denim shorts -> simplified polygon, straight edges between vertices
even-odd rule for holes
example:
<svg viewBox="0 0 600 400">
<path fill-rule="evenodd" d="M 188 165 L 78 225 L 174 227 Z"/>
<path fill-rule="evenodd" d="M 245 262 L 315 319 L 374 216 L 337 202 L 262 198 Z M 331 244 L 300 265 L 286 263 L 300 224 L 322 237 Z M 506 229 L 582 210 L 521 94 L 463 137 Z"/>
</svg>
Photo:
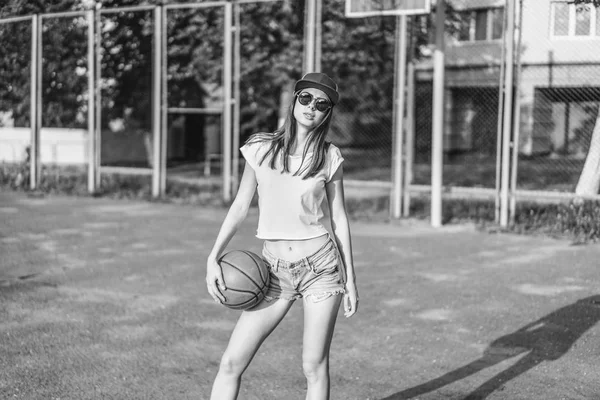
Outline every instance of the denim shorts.
<svg viewBox="0 0 600 400">
<path fill-rule="evenodd" d="M 296 261 L 287 261 L 276 257 L 267 250 L 265 245 L 262 252 L 263 258 L 268 267 L 270 274 L 270 284 L 265 298 L 268 302 L 276 299 L 295 300 L 302 297 L 310 298 L 315 302 L 323 301 L 331 296 L 345 293 L 343 277 L 341 269 L 342 264 L 340 255 L 332 239 L 330 237 L 327 242 L 313 254 Z"/>
</svg>

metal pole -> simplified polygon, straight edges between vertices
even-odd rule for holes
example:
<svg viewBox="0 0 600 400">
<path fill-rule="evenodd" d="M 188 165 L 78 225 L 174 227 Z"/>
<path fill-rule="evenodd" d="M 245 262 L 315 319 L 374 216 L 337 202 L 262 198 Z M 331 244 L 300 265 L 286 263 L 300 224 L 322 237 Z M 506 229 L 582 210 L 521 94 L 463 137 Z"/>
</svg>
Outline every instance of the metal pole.
<svg viewBox="0 0 600 400">
<path fill-rule="evenodd" d="M 30 83 L 30 150 L 29 154 L 30 170 L 30 188 L 34 190 L 36 186 L 35 175 L 35 171 L 33 159 L 34 155 L 34 146 L 36 142 L 38 128 L 37 127 L 38 120 L 37 115 L 38 111 L 37 106 L 37 79 L 38 61 L 37 57 L 38 39 L 38 19 L 37 15 L 32 15 L 30 18 L 32 26 L 31 41 Z"/>
<path fill-rule="evenodd" d="M 508 226 L 509 189 L 510 167 L 510 151 L 511 139 L 512 117 L 513 91 L 514 50 L 514 22 L 515 0 L 508 0 L 507 7 L 507 29 L 506 33 L 507 47 L 505 86 L 505 106 L 503 112 L 503 128 L 502 159 L 501 194 L 500 220 L 500 224 L 503 228 Z"/>
<path fill-rule="evenodd" d="M 228 203 L 231 199 L 231 175 L 232 131 L 231 127 L 232 121 L 232 4 L 228 1 L 224 6 L 224 50 L 223 73 L 223 99 L 224 103 L 223 120 L 223 159 L 222 163 L 223 185 L 223 200 Z"/>
<path fill-rule="evenodd" d="M 495 222 L 499 224 L 500 218 L 500 211 L 501 203 L 500 199 L 501 183 L 501 177 L 502 165 L 501 161 L 502 149 L 502 122 L 505 96 L 504 95 L 504 81 L 506 58 L 506 41 L 502 40 L 502 48 L 500 64 L 499 89 L 498 117 L 497 126 L 496 166 L 495 183 L 496 196 L 495 194 Z M 505 11 L 503 21 L 503 32 L 506 32 L 507 22 L 507 13 Z M 507 10 L 506 2 L 504 9 Z"/>
<path fill-rule="evenodd" d="M 304 73 L 313 72 L 315 68 L 315 26 L 316 0 L 306 0 L 305 14 L 304 35 Z"/>
<path fill-rule="evenodd" d="M 42 20 L 38 14 L 32 16 L 32 58 L 31 62 L 32 68 L 32 83 L 31 87 L 32 115 L 32 126 L 30 152 L 30 188 L 35 189 L 39 186 L 41 179 L 40 150 L 40 133 L 42 125 L 42 29 Z"/>
<path fill-rule="evenodd" d="M 162 12 L 161 25 L 161 50 L 160 77 L 160 81 L 161 103 L 160 107 L 161 125 L 161 157 L 160 161 L 161 171 L 161 195 L 166 194 L 167 172 L 168 140 L 168 70 L 167 29 L 168 25 L 167 23 L 168 9 L 161 5 Z"/>
<path fill-rule="evenodd" d="M 509 218 L 511 223 L 514 223 L 516 212 L 516 193 L 519 151 L 520 130 L 521 108 L 521 93 L 520 89 L 522 65 L 521 60 L 522 32 L 523 8 L 523 0 L 519 0 L 518 17 L 518 35 L 516 51 L 515 89 L 515 97 L 513 115 L 513 131 L 511 172 L 510 191 L 510 203 Z"/>
<path fill-rule="evenodd" d="M 103 14 L 118 13 L 132 12 L 141 11 L 149 11 L 153 10 L 156 6 L 152 5 L 140 5 L 138 6 L 115 7 L 114 7 L 102 9 L 99 11 Z"/>
<path fill-rule="evenodd" d="M 267 2 L 272 2 L 283 1 L 281 0 L 237 0 L 237 3 L 240 4 L 246 4 L 250 3 L 251 4 Z M 284 1 L 286 0 L 282 0 Z"/>
<path fill-rule="evenodd" d="M 322 0 L 315 0 L 315 41 L 314 48 L 315 46 L 314 67 L 314 72 L 321 72 L 322 66 L 322 4 Z"/>
<path fill-rule="evenodd" d="M 224 1 L 202 1 L 204 2 L 185 3 L 165 4 L 164 7 L 168 9 L 192 9 L 205 8 L 220 7 L 224 5 Z M 259 1 L 251 0 L 252 3 L 256 2 L 277 1 L 282 1 L 280 0 L 257 0 Z M 234 0 L 238 3 L 248 3 L 240 0 Z"/>
<path fill-rule="evenodd" d="M 396 16 L 394 37 L 395 45 L 394 49 L 393 82 L 393 89 L 392 100 L 393 104 L 392 111 L 392 126 L 391 137 L 392 141 L 391 146 L 392 150 L 391 169 L 391 189 L 389 193 L 389 214 L 390 218 L 395 218 L 396 199 L 395 192 L 396 187 L 395 183 L 396 179 L 396 166 L 397 156 L 396 152 L 397 142 L 399 136 L 396 134 L 397 130 L 397 123 L 398 115 L 397 110 L 398 92 L 397 94 L 399 74 L 398 73 L 399 57 L 398 44 L 400 40 L 400 16 Z"/>
<path fill-rule="evenodd" d="M 218 115 L 222 113 L 222 108 L 218 107 L 208 108 L 204 108 L 182 107 L 167 107 L 167 112 L 171 113 L 186 114 L 214 115 Z M 166 73 L 165 76 L 166 79 Z"/>
<path fill-rule="evenodd" d="M 442 200 L 444 137 L 444 83 L 445 75 L 444 42 L 445 0 L 438 0 L 436 14 L 436 33 L 435 48 L 433 56 L 433 66 L 434 70 L 433 85 L 433 113 L 432 130 L 431 203 L 431 225 L 439 228 L 442 224 Z"/>
<path fill-rule="evenodd" d="M 98 166 L 96 163 L 96 153 L 95 122 L 94 118 L 95 114 L 95 62 L 94 58 L 95 50 L 94 44 L 95 34 L 95 11 L 91 10 L 86 11 L 86 19 L 88 27 L 88 33 L 87 38 L 88 44 L 87 58 L 88 98 L 88 115 L 87 119 L 88 141 L 88 192 L 92 193 L 96 192 L 97 184 L 96 177 Z"/>
<path fill-rule="evenodd" d="M 403 173 L 402 166 L 403 160 L 404 140 L 403 136 L 404 124 L 405 91 L 406 85 L 406 47 L 407 15 L 402 15 L 396 17 L 396 65 L 395 72 L 397 75 L 397 84 L 395 88 L 394 124 L 394 157 L 393 206 L 392 218 L 401 218 L 402 194 L 402 181 Z"/>
<path fill-rule="evenodd" d="M 96 166 L 98 167 L 96 171 L 95 180 L 97 183 L 97 189 L 101 188 L 101 159 L 102 127 L 102 96 L 101 79 L 102 57 L 101 51 L 102 41 L 102 18 L 98 7 L 95 16 L 96 27 L 95 31 L 96 35 L 95 48 L 96 63 L 95 70 L 95 131 L 95 146 L 96 150 L 94 155 L 95 159 L 94 161 Z"/>
<path fill-rule="evenodd" d="M 161 26 L 162 6 L 156 6 L 153 11 L 154 28 L 153 43 L 152 89 L 152 113 L 153 117 L 152 121 L 153 145 L 152 170 L 152 197 L 160 197 L 163 193 L 163 189 L 162 180 L 163 180 L 161 163 L 162 159 L 161 114 L 161 75 L 162 47 L 161 43 L 162 35 Z"/>
<path fill-rule="evenodd" d="M 234 7 L 234 17 L 235 21 L 234 36 L 234 44 L 233 61 L 234 77 L 233 81 L 234 85 L 233 92 L 234 101 L 233 110 L 233 143 L 232 147 L 233 169 L 233 187 L 237 188 L 239 185 L 239 157 L 240 135 L 241 94 L 240 88 L 241 66 L 241 7 L 239 3 L 236 3 Z"/>
<path fill-rule="evenodd" d="M 5 24 L 17 22 L 25 21 L 27 20 L 32 21 L 33 14 L 28 16 L 17 17 L 13 17 L 0 19 L 0 24 Z"/>
<path fill-rule="evenodd" d="M 65 12 L 45 13 L 38 15 L 42 18 L 48 18 L 67 17 L 85 16 L 85 11 L 69 11 Z"/>
<path fill-rule="evenodd" d="M 410 214 L 410 194 L 408 187 L 412 182 L 413 173 L 414 151 L 414 142 L 415 130 L 414 120 L 415 84 L 415 70 L 413 62 L 409 62 L 407 71 L 408 85 L 407 83 L 406 124 L 405 162 L 404 187 L 404 195 L 402 203 L 403 207 L 403 216 L 407 218 Z"/>
</svg>

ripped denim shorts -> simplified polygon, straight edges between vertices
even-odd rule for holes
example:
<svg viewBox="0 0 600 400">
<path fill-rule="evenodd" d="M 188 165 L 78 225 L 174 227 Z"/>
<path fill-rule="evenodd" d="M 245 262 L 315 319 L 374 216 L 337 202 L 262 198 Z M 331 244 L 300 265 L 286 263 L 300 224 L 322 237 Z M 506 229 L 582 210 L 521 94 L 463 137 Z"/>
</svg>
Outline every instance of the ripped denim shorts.
<svg viewBox="0 0 600 400">
<path fill-rule="evenodd" d="M 270 284 L 265 298 L 268 302 L 276 299 L 295 300 L 302 297 L 311 298 L 313 302 L 323 301 L 333 295 L 345 293 L 343 277 L 341 269 L 342 263 L 339 252 L 330 237 L 327 242 L 318 250 L 312 254 L 297 261 L 287 261 L 274 256 L 263 246 L 262 256 L 270 271 Z"/>
</svg>

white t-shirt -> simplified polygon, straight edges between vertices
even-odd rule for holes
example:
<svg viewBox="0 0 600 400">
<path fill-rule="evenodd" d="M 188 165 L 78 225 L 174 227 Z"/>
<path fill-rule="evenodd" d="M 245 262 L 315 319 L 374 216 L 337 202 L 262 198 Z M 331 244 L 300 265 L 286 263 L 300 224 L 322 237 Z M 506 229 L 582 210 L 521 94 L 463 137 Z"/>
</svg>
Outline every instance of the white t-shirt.
<svg viewBox="0 0 600 400">
<path fill-rule="evenodd" d="M 322 207 L 326 195 L 325 184 L 329 182 L 344 159 L 341 155 L 339 148 L 331 143 L 327 152 L 324 166 L 318 174 L 303 180 L 301 175 L 294 176 L 302 161 L 302 156 L 289 156 L 289 173 L 283 172 L 282 162 L 276 163 L 276 169 L 271 169 L 269 156 L 259 165 L 263 155 L 268 151 L 269 142 L 257 142 L 244 145 L 240 149 L 246 161 L 254 170 L 258 184 L 257 188 L 259 197 L 259 219 L 256 237 L 262 239 L 298 240 L 314 238 L 326 234 L 327 230 L 322 222 L 324 215 Z M 312 155 L 310 152 L 305 159 L 303 169 L 311 159 Z"/>
</svg>

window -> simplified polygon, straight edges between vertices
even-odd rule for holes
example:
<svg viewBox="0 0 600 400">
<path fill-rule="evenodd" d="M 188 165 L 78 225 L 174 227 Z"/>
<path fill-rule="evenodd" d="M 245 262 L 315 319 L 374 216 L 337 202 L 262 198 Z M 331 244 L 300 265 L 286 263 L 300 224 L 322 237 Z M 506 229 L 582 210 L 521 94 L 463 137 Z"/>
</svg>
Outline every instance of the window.
<svg viewBox="0 0 600 400">
<path fill-rule="evenodd" d="M 586 36 L 590 34 L 591 26 L 591 7 L 577 7 L 576 10 L 575 35 L 580 36 Z"/>
<path fill-rule="evenodd" d="M 486 41 L 500 39 L 502 38 L 503 28 L 504 8 L 483 8 L 470 11 L 464 11 L 459 14 L 459 19 L 455 37 L 459 41 Z"/>
<path fill-rule="evenodd" d="M 556 1 L 551 4 L 551 35 L 555 37 L 583 37 L 600 36 L 600 7 L 595 7 L 591 4 L 581 4 L 577 5 L 573 3 L 565 1 Z"/>
<path fill-rule="evenodd" d="M 487 40 L 488 20 L 488 10 L 479 10 L 475 11 L 475 15 L 474 20 L 475 24 L 475 41 Z"/>
<path fill-rule="evenodd" d="M 503 34 L 504 16 L 504 8 L 497 8 L 492 10 L 492 39 L 501 39 Z"/>
<path fill-rule="evenodd" d="M 470 14 L 465 14 L 461 13 L 459 23 L 457 34 L 457 39 L 460 41 L 466 41 L 470 40 L 471 34 L 471 19 Z"/>
<path fill-rule="evenodd" d="M 568 35 L 569 31 L 569 12 L 570 6 L 566 3 L 553 3 L 554 17 L 554 30 L 553 32 L 555 36 L 564 36 Z"/>
<path fill-rule="evenodd" d="M 595 10 L 595 30 L 595 34 L 596 36 L 600 36 L 600 7 L 597 7 Z"/>
</svg>

